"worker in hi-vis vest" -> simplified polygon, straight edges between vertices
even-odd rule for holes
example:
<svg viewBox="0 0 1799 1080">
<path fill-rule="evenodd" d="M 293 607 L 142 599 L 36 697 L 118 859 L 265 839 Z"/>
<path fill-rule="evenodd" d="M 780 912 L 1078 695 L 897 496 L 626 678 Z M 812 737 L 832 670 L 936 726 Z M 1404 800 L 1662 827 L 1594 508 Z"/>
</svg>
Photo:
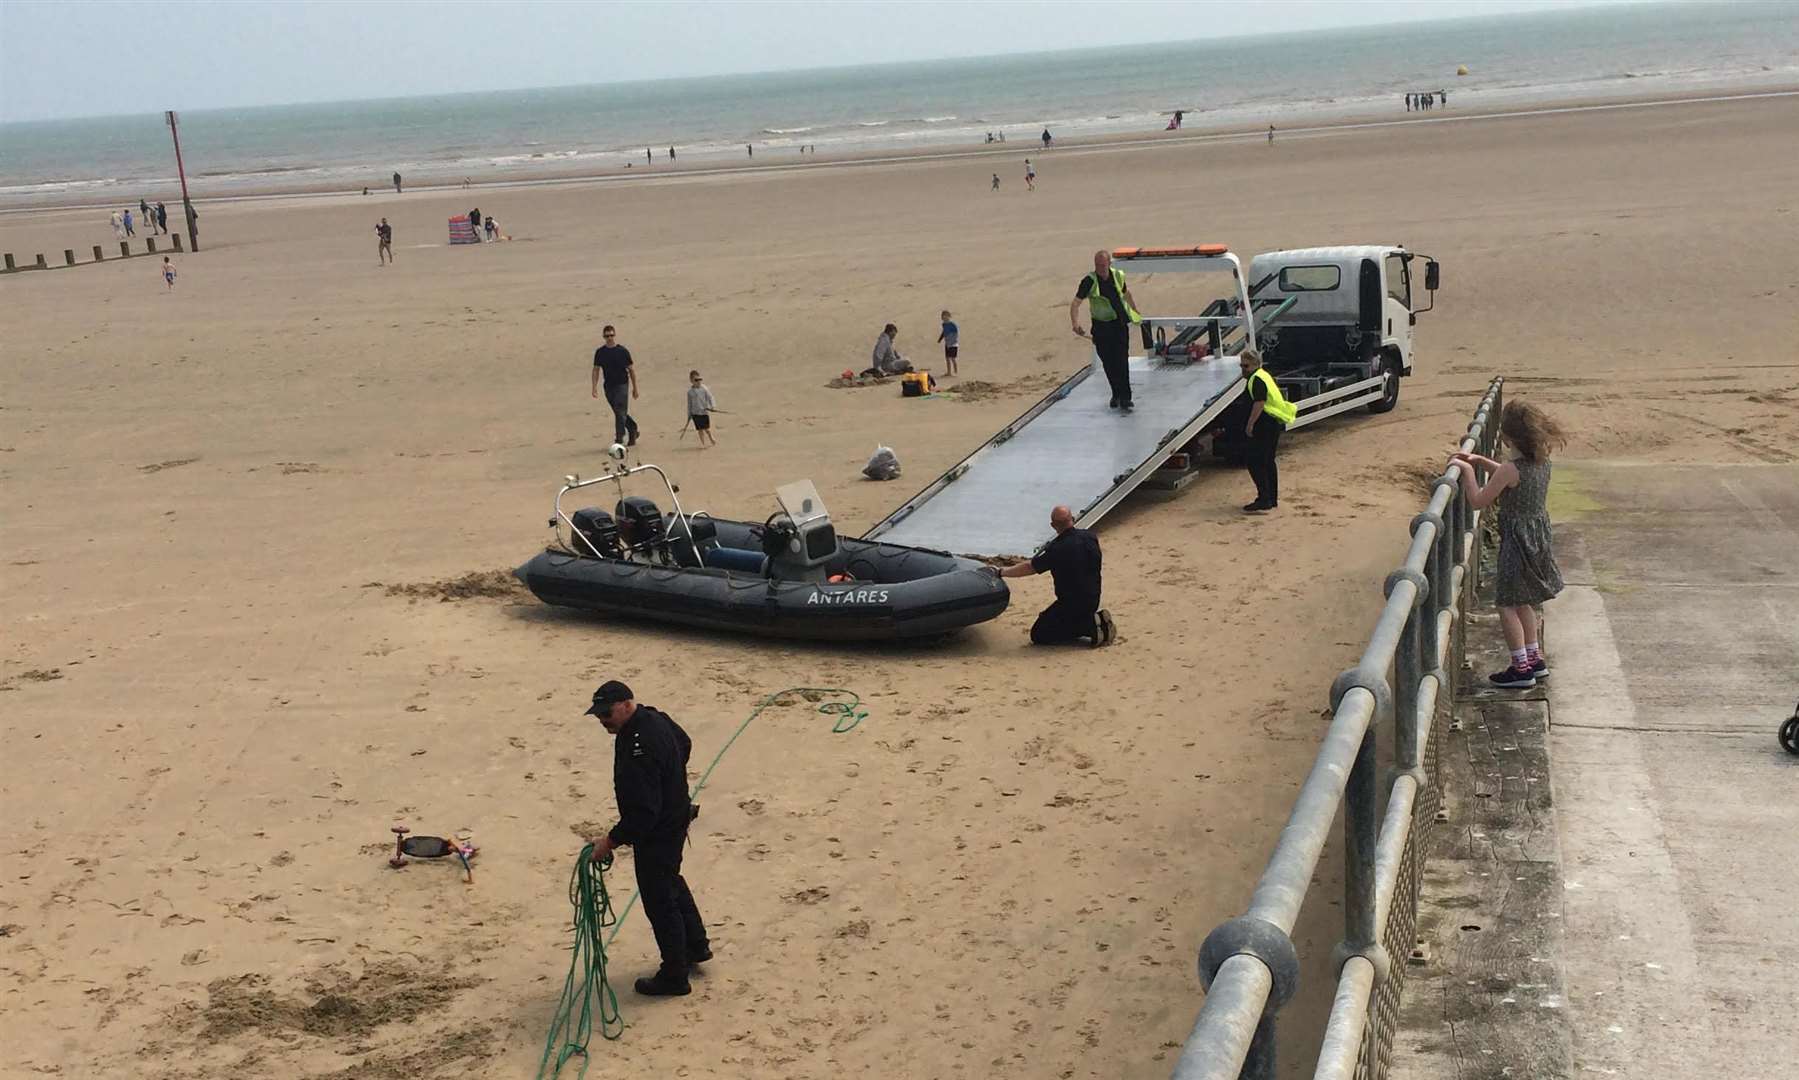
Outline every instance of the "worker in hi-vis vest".
<svg viewBox="0 0 1799 1080">
<path fill-rule="evenodd" d="M 1278 507 L 1278 472 L 1275 460 L 1276 448 L 1281 434 L 1296 417 L 1296 407 L 1285 399 L 1273 377 L 1262 367 L 1260 354 L 1247 348 L 1240 355 L 1241 370 L 1246 383 L 1250 406 L 1243 433 L 1247 439 L 1246 464 L 1256 489 L 1256 499 L 1242 508 L 1246 513 L 1260 513 Z"/>
<path fill-rule="evenodd" d="M 1078 322 L 1078 310 L 1082 299 L 1089 303 L 1092 341 L 1104 368 L 1111 392 L 1110 408 L 1118 408 L 1127 413 L 1133 409 L 1128 362 L 1130 325 L 1141 321 L 1126 283 L 1123 270 L 1112 269 L 1110 252 L 1102 250 L 1094 254 L 1094 271 L 1082 279 L 1070 307 L 1071 328 L 1077 336 L 1088 336 Z"/>
</svg>

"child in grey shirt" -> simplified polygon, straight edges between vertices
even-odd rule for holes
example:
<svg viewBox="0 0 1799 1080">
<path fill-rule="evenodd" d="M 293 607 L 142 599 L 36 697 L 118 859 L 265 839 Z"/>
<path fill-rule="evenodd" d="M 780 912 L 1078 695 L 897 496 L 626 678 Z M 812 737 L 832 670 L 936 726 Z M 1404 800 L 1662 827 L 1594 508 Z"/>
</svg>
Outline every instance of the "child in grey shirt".
<svg viewBox="0 0 1799 1080">
<path fill-rule="evenodd" d="M 711 391 L 704 384 L 700 373 L 695 370 L 690 372 L 690 386 L 687 392 L 687 409 L 690 422 L 698 434 L 701 446 L 716 445 L 716 439 L 710 429 L 710 414 L 717 408 Z"/>
</svg>

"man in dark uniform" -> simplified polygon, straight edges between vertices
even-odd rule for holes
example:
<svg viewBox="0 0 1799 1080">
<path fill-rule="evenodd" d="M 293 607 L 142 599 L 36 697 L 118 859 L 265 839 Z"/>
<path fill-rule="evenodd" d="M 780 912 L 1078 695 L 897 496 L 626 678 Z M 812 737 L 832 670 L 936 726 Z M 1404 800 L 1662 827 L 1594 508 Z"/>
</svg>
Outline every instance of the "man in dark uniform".
<svg viewBox="0 0 1799 1080">
<path fill-rule="evenodd" d="M 1094 272 L 1083 278 L 1070 305 L 1071 328 L 1076 335 L 1084 337 L 1088 334 L 1078 323 L 1078 307 L 1084 299 L 1089 303 L 1092 341 L 1102 363 L 1111 391 L 1110 407 L 1130 412 L 1133 405 L 1128 363 L 1130 324 L 1141 322 L 1122 271 L 1113 269 L 1109 252 L 1103 250 L 1094 254 Z"/>
<path fill-rule="evenodd" d="M 1052 511 L 1050 522 L 1057 535 L 1030 560 L 1013 564 L 998 571 L 1000 577 L 1022 577 L 1049 571 L 1053 578 L 1056 600 L 1038 616 L 1030 632 L 1032 642 L 1039 645 L 1070 644 L 1086 640 L 1096 647 L 1110 645 L 1115 638 L 1115 625 L 1109 612 L 1100 607 L 1102 558 L 1098 538 L 1089 530 L 1076 528 L 1070 508 L 1058 505 Z"/>
<path fill-rule="evenodd" d="M 635 990 L 645 996 L 674 996 L 690 994 L 689 969 L 712 959 L 707 932 L 680 867 L 690 822 L 698 810 L 689 803 L 686 773 L 692 740 L 670 717 L 654 708 L 636 704 L 629 687 L 613 679 L 597 688 L 588 713 L 597 716 L 607 731 L 615 736 L 614 781 L 620 820 L 606 835 L 589 839 L 596 862 L 627 845 L 635 847 L 635 872 L 642 903 L 660 953 L 661 965 L 655 976 L 636 979 Z"/>
</svg>

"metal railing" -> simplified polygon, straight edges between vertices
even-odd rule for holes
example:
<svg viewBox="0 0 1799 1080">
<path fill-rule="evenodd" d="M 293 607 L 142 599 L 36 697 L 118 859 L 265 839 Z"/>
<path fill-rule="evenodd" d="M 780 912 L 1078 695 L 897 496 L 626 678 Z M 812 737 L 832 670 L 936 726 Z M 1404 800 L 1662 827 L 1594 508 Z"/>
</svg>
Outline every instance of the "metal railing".
<svg viewBox="0 0 1799 1080">
<path fill-rule="evenodd" d="M 1275 1016 L 1297 989 L 1300 962 L 1290 936 L 1339 806 L 1345 809 L 1345 932 L 1331 959 L 1338 984 L 1319 1054 L 1314 1080 L 1384 1080 L 1390 1063 L 1404 969 L 1414 942 L 1419 887 L 1440 802 L 1435 737 L 1453 699 L 1452 673 L 1461 667 L 1465 612 L 1479 569 L 1478 515 L 1461 491 L 1456 470 L 1448 466 L 1435 483 L 1426 510 L 1410 522 L 1411 542 L 1403 564 L 1385 580 L 1386 601 L 1358 664 L 1339 675 L 1330 691 L 1333 719 L 1245 913 L 1216 927 L 1200 947 L 1199 974 L 1207 996 L 1174 1070 L 1176 1080 L 1270 1080 L 1275 1076 Z M 1504 379 L 1495 377 L 1474 415 L 1460 449 L 1490 456 L 1497 437 Z M 1379 818 L 1377 731 L 1391 719 L 1393 764 L 1384 821 Z"/>
</svg>

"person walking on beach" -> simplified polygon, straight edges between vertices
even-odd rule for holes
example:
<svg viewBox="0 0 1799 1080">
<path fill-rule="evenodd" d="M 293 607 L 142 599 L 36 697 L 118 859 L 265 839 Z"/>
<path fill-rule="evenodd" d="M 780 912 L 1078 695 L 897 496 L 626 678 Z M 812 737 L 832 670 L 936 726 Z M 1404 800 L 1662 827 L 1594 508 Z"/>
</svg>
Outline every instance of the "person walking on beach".
<svg viewBox="0 0 1799 1080">
<path fill-rule="evenodd" d="M 1463 490 L 1475 510 L 1498 504 L 1499 547 L 1494 592 L 1511 661 L 1506 669 L 1489 676 L 1489 683 L 1499 688 L 1526 689 L 1551 675 L 1542 653 L 1536 608 L 1560 593 L 1564 583 L 1552 550 L 1552 531 L 1546 505 L 1551 476 L 1550 455 L 1566 443 L 1566 435 L 1556 422 L 1531 404 L 1516 400 L 1506 403 L 1501 416 L 1501 434 L 1519 455 L 1505 464 L 1477 454 L 1457 452 L 1451 462 L 1459 471 Z M 1476 473 L 1477 465 L 1491 470 L 1483 486 Z"/>
<path fill-rule="evenodd" d="M 375 228 L 378 240 L 378 265 L 385 265 L 393 261 L 392 242 L 392 228 L 384 216 Z"/>
<path fill-rule="evenodd" d="M 123 226 L 126 237 L 134 237 L 135 233 L 133 219 L 131 210 L 127 207 L 123 213 Z"/>
<path fill-rule="evenodd" d="M 959 328 L 952 319 L 950 310 L 942 310 L 940 314 L 941 327 L 938 341 L 943 344 L 946 369 L 946 377 L 957 375 L 957 362 L 959 350 Z"/>
<path fill-rule="evenodd" d="M 468 215 L 468 218 L 476 240 L 478 243 L 481 238 L 482 216 L 478 208 L 472 208 Z"/>
<path fill-rule="evenodd" d="M 1082 338 L 1089 335 L 1078 322 L 1079 305 L 1084 299 L 1088 302 L 1091 327 L 1091 339 L 1102 364 L 1111 392 L 1109 408 L 1119 408 L 1126 414 L 1134 409 L 1129 373 L 1129 325 L 1142 321 L 1128 288 L 1123 271 L 1112 267 L 1110 253 L 1102 250 L 1095 253 L 1093 260 L 1094 271 L 1082 279 L 1069 309 L 1073 333 Z"/>
<path fill-rule="evenodd" d="M 630 401 L 638 397 L 638 384 L 631 354 L 627 348 L 616 343 L 615 327 L 607 324 L 603 329 L 604 344 L 594 353 L 592 381 L 592 397 L 599 398 L 603 387 L 606 399 L 614 414 L 615 424 L 614 442 L 628 447 L 637 444 L 639 431 L 636 422 L 629 414 Z"/>
<path fill-rule="evenodd" d="M 991 186 L 990 190 L 993 192 L 999 192 L 1001 185 L 1001 181 L 998 173 L 993 173 L 991 181 Z"/>
<path fill-rule="evenodd" d="M 700 371 L 694 370 L 690 372 L 690 383 L 687 393 L 687 405 L 689 422 L 695 430 L 701 446 L 716 445 L 716 437 L 711 433 L 710 414 L 717 409 L 712 392 L 705 386 Z"/>
<path fill-rule="evenodd" d="M 160 275 L 164 281 L 168 292 L 172 292 L 177 276 L 177 272 L 169 257 L 165 256 L 160 271 Z"/>
<path fill-rule="evenodd" d="M 121 241 L 125 239 L 121 214 L 117 210 L 111 213 L 111 225 L 115 233 L 115 238 Z"/>
<path fill-rule="evenodd" d="M 1053 507 L 1049 522 L 1057 535 L 1030 559 L 1014 563 L 996 571 L 1001 578 L 1020 578 L 1048 571 L 1053 577 L 1055 601 L 1038 615 L 1030 631 L 1030 641 L 1036 645 L 1072 644 L 1084 641 L 1098 648 L 1114 643 L 1117 628 L 1109 612 L 1101 607 L 1102 555 L 1097 537 L 1091 530 L 1075 528 L 1073 514 L 1067 506 Z"/>
<path fill-rule="evenodd" d="M 397 194 L 402 192 L 402 177 L 400 172 L 394 171 L 392 178 L 393 185 Z"/>
<path fill-rule="evenodd" d="M 1035 185 L 1036 172 L 1030 159 L 1025 159 L 1024 163 L 1025 175 L 1028 190 L 1035 191 Z"/>
<path fill-rule="evenodd" d="M 668 149 L 668 159 L 672 162 L 676 160 L 676 155 L 675 148 L 671 145 Z"/>
<path fill-rule="evenodd" d="M 1273 377 L 1262 367 L 1259 352 L 1246 349 L 1240 355 L 1240 367 L 1247 386 L 1249 408 L 1243 434 L 1246 439 L 1245 462 L 1256 489 L 1256 498 L 1242 509 L 1247 513 L 1261 513 L 1278 507 L 1278 471 L 1275 458 L 1279 437 L 1296 416 L 1296 407 L 1285 399 Z"/>
<path fill-rule="evenodd" d="M 1041 143 L 1046 150 L 1051 147 L 1053 143 L 1053 138 L 1047 126 L 1041 134 Z"/>
<path fill-rule="evenodd" d="M 603 862 L 623 846 L 633 846 L 637 888 L 660 955 L 660 967 L 653 976 L 636 979 L 633 987 L 643 996 L 681 996 L 691 993 L 690 969 L 713 959 L 707 932 L 681 868 L 690 825 L 698 811 L 689 798 L 687 771 L 692 746 L 690 737 L 670 716 L 652 707 L 635 703 L 630 687 L 618 680 L 608 680 L 595 691 L 587 714 L 597 716 L 605 730 L 615 738 L 613 776 L 620 821 L 604 834 L 589 839 L 592 861 Z"/>
<path fill-rule="evenodd" d="M 167 218 L 166 207 L 164 203 L 160 202 L 156 205 L 154 212 L 158 230 L 165 235 L 167 234 Z"/>
<path fill-rule="evenodd" d="M 1275 126 L 1271 124 L 1268 129 L 1267 136 L 1267 140 L 1270 145 L 1274 142 L 1275 134 Z"/>
<path fill-rule="evenodd" d="M 150 210 L 146 200 L 140 198 L 139 213 L 139 221 L 145 224 L 146 228 L 150 230 L 154 230 L 154 225 Z"/>
</svg>

